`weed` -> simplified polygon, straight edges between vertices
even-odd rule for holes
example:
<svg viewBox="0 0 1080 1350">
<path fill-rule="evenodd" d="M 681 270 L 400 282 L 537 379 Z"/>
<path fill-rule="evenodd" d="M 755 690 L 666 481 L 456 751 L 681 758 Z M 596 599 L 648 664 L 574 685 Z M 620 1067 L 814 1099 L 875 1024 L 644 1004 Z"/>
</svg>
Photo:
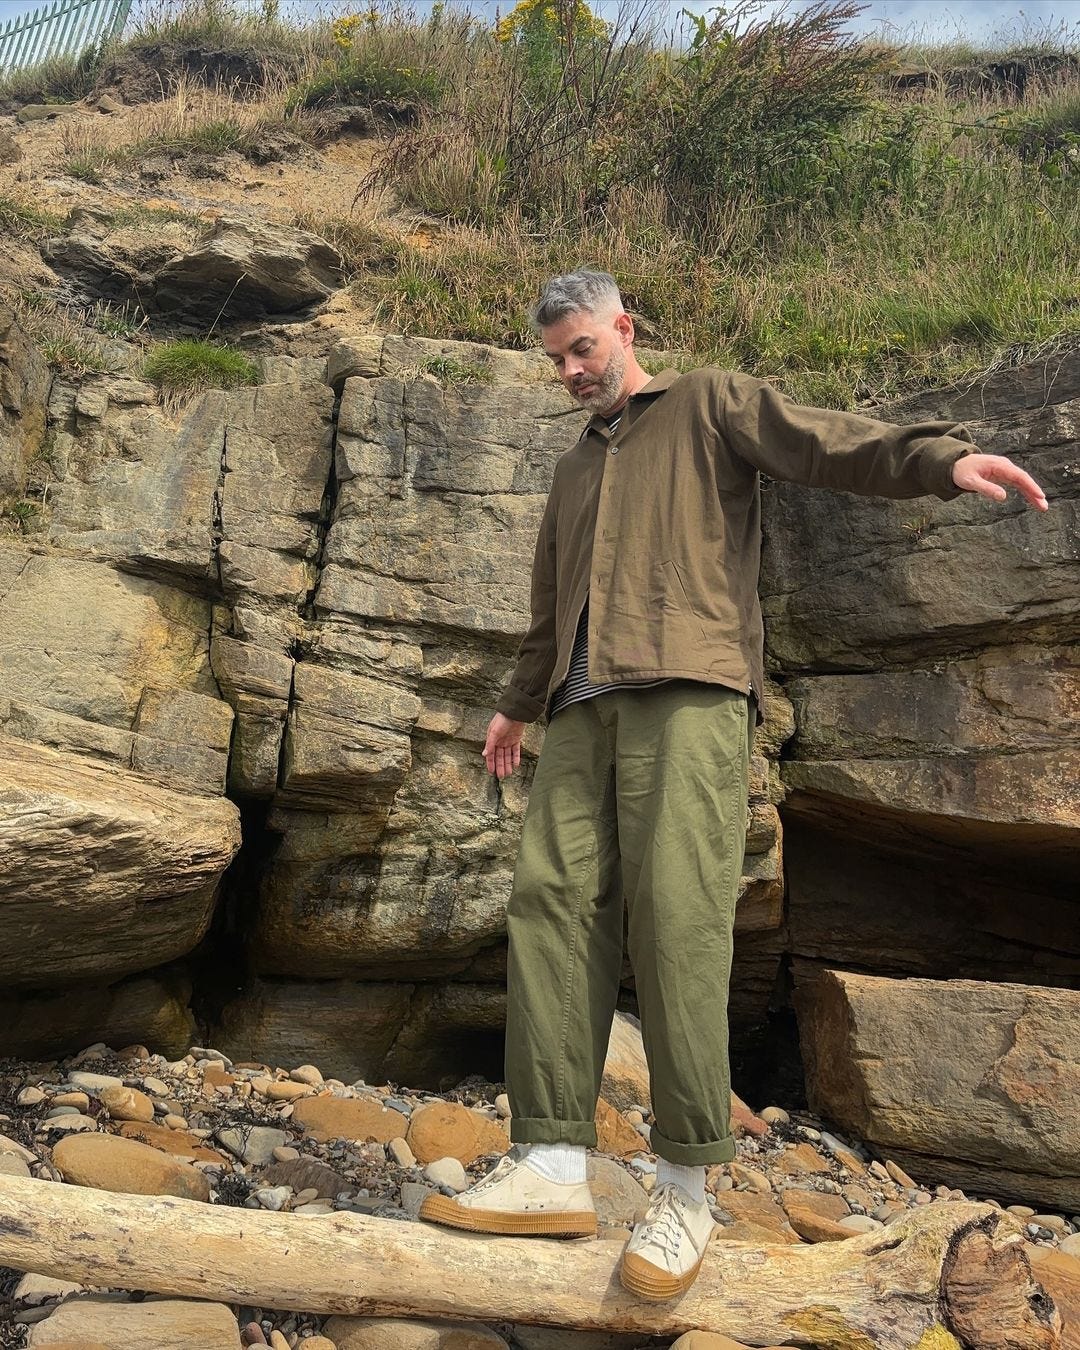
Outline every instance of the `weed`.
<svg viewBox="0 0 1080 1350">
<path fill-rule="evenodd" d="M 227 346 L 200 340 L 181 340 L 158 345 L 147 356 L 144 367 L 145 378 L 156 386 L 164 396 L 176 399 L 211 388 L 228 388 L 259 383 L 258 369 L 243 354 Z"/>
<path fill-rule="evenodd" d="M 32 103 L 69 103 L 84 97 L 92 91 L 102 52 L 92 47 L 77 57 L 67 56 L 51 57 L 33 66 L 9 72 L 0 77 L 0 100 L 23 104 Z"/>
<path fill-rule="evenodd" d="M 148 318 L 140 306 L 127 303 L 115 306 L 108 302 L 98 302 L 87 315 L 88 322 L 99 332 L 107 336 L 117 338 L 131 338 L 144 331 L 148 323 Z"/>
<path fill-rule="evenodd" d="M 41 349 L 50 366 L 69 374 L 78 375 L 89 373 L 101 373 L 109 370 L 109 365 L 100 349 L 91 342 L 63 333 L 44 337 L 40 342 Z"/>
<path fill-rule="evenodd" d="M 14 195 L 0 195 L 0 231 L 28 240 L 41 241 L 62 231 L 66 221 L 66 217 L 35 205 L 22 193 Z"/>
<path fill-rule="evenodd" d="M 40 515 L 38 505 L 24 498 L 9 500 L 5 505 L 2 513 L 22 534 L 28 534 L 33 531 Z"/>
<path fill-rule="evenodd" d="M 419 372 L 433 377 L 445 388 L 474 384 L 489 384 L 492 379 L 492 372 L 489 366 L 473 362 L 463 361 L 450 356 L 435 356 L 420 364 Z"/>
</svg>

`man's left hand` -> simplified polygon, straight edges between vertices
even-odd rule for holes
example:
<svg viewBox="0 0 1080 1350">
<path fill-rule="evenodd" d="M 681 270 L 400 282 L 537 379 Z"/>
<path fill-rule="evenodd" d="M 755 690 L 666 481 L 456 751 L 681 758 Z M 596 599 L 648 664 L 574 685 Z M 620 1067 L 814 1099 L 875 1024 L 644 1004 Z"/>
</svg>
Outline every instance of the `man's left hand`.
<svg viewBox="0 0 1080 1350">
<path fill-rule="evenodd" d="M 1014 488 L 1036 509 L 1044 511 L 1049 508 L 1045 494 L 1034 479 L 1005 456 L 977 453 L 960 457 L 953 466 L 952 476 L 955 486 L 963 490 L 976 492 L 1000 503 L 1007 499 L 1007 488 Z"/>
</svg>

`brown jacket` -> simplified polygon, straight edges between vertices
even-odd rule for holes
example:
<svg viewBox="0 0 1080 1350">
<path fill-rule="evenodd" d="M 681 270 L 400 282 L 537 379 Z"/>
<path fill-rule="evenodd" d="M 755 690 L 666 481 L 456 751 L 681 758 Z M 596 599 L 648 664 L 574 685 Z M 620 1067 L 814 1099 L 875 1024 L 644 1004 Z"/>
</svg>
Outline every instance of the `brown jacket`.
<svg viewBox="0 0 1080 1350">
<path fill-rule="evenodd" d="M 567 672 L 576 626 L 587 596 L 589 600 L 589 679 L 598 683 L 675 677 L 715 683 L 758 695 L 763 685 L 763 626 L 757 591 L 760 556 L 759 470 L 776 479 L 870 495 L 904 498 L 933 494 L 947 500 L 959 494 L 951 479 L 952 464 L 972 447 L 966 428 L 941 421 L 898 427 L 858 415 L 801 406 L 750 375 L 704 367 L 689 373 L 662 372 L 631 398 L 610 441 L 602 419 L 591 419 L 577 444 L 558 461 L 539 532 L 532 573 L 531 622 L 498 710 L 515 721 L 536 721 Z"/>
</svg>

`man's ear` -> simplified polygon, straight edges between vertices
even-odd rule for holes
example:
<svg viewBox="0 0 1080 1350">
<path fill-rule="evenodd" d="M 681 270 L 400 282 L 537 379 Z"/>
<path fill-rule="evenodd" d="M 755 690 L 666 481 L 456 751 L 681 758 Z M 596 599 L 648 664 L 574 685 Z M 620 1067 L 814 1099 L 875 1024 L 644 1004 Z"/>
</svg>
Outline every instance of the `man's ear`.
<svg viewBox="0 0 1080 1350">
<path fill-rule="evenodd" d="M 614 325 L 624 347 L 629 347 L 634 343 L 635 332 L 633 322 L 629 314 L 624 311 L 615 318 Z"/>
</svg>

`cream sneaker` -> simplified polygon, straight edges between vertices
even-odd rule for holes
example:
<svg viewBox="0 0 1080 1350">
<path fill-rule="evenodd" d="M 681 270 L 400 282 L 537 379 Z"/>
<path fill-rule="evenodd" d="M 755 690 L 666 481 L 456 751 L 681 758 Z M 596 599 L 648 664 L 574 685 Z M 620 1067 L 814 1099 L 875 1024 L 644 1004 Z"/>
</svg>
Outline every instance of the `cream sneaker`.
<svg viewBox="0 0 1080 1350">
<path fill-rule="evenodd" d="M 428 1195 L 420 1207 L 419 1218 L 469 1231 L 512 1235 L 596 1236 L 597 1220 L 592 1197 L 587 1184 L 561 1184 L 542 1178 L 524 1163 L 508 1156 L 503 1158 L 492 1172 L 459 1196 Z"/>
<path fill-rule="evenodd" d="M 696 1279 L 715 1226 L 707 1203 L 698 1205 L 675 1183 L 665 1183 L 654 1192 L 645 1218 L 636 1226 L 623 1255 L 620 1276 L 623 1287 L 643 1300 L 654 1302 L 666 1301 L 686 1291 Z"/>
</svg>

